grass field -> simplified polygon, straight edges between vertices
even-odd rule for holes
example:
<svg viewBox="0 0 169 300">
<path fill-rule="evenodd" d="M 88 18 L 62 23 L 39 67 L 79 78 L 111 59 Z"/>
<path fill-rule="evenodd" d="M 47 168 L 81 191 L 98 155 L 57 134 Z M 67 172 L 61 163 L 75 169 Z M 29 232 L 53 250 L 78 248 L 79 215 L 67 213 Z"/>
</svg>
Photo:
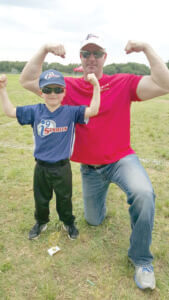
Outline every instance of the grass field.
<svg viewBox="0 0 169 300">
<path fill-rule="evenodd" d="M 125 194 L 112 184 L 109 190 L 107 202 L 107 216 L 103 224 L 97 227 L 91 227 L 84 220 L 79 164 L 72 163 L 74 188 L 73 189 L 73 200 L 74 212 L 80 233 L 80 237 L 75 241 L 69 240 L 65 232 L 61 228 L 55 209 L 55 200 L 51 200 L 51 220 L 46 231 L 35 241 L 29 241 L 27 237 L 30 229 L 34 224 L 34 206 L 32 186 L 32 178 L 34 165 L 32 129 L 28 126 L 21 127 L 15 119 L 10 119 L 5 116 L 0 108 L 0 239 L 0 300 L 109 300 L 124 299 L 128 300 L 137 299 L 169 299 L 169 192 L 169 131 L 168 127 L 169 111 L 169 95 L 141 103 L 133 103 L 132 108 L 132 126 L 131 130 L 132 144 L 148 173 L 153 184 L 156 194 L 156 209 L 155 224 L 153 234 L 153 241 L 151 249 L 155 257 L 154 263 L 157 285 L 154 291 L 142 291 L 137 288 L 133 280 L 134 269 L 127 259 L 127 251 L 129 244 L 130 228 L 127 204 Z M 20 105 L 38 103 L 40 99 L 22 88 L 18 81 L 18 75 L 8 75 L 8 91 L 13 104 Z M 51 257 L 47 252 L 48 248 L 56 245 L 60 247 L 61 251 Z"/>
</svg>

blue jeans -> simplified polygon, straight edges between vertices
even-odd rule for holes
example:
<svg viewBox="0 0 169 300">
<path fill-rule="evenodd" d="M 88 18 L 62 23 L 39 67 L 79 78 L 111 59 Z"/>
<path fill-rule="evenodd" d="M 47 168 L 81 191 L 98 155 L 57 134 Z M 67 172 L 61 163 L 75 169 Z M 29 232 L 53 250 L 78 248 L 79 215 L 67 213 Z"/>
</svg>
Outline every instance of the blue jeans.
<svg viewBox="0 0 169 300">
<path fill-rule="evenodd" d="M 99 169 L 94 169 L 87 165 L 81 165 L 82 181 L 84 205 L 85 217 L 86 221 L 91 225 L 95 225 L 96 226 L 102 223 L 106 215 L 106 197 L 110 183 L 115 183 L 126 193 L 128 205 L 130 205 L 129 210 L 131 225 L 130 248 L 129 246 L 128 255 L 135 265 L 142 265 L 151 264 L 153 257 L 150 251 L 150 247 L 152 239 L 152 234 L 154 218 L 155 204 L 155 196 L 151 182 L 147 174 L 136 155 L 132 154 L 125 157 L 114 163 L 109 164 Z"/>
</svg>

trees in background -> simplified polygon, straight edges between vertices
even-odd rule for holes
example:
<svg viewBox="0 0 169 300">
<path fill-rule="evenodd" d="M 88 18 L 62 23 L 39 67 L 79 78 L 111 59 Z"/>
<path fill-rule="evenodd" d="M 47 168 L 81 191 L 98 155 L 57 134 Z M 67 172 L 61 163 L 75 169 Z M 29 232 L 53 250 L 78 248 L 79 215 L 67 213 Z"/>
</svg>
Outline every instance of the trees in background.
<svg viewBox="0 0 169 300">
<path fill-rule="evenodd" d="M 136 63 L 132 62 L 124 64 L 115 64 L 115 63 L 107 65 L 104 68 L 104 73 L 109 75 L 117 73 L 131 73 L 139 75 L 149 75 L 150 71 L 149 67 L 143 64 Z M 26 63 L 27 62 L 13 61 L 0 61 L 0 73 L 21 73 Z M 78 67 L 81 65 L 77 64 L 73 64 L 63 65 L 59 63 L 50 63 L 44 62 L 43 65 L 43 71 L 49 69 L 56 69 L 61 72 L 68 74 L 74 74 L 73 69 Z M 166 64 L 169 69 L 169 60 Z"/>
<path fill-rule="evenodd" d="M 129 73 L 139 75 L 148 75 L 150 74 L 150 70 L 149 67 L 143 64 L 134 63 L 118 64 L 113 63 L 113 64 L 108 65 L 104 67 L 104 72 L 105 74 L 109 74 L 124 73 Z"/>
<path fill-rule="evenodd" d="M 20 73 L 24 67 L 26 63 L 27 62 L 13 61 L 15 62 L 11 61 L 0 61 L 0 72 L 3 73 L 1 72 L 6 73 Z"/>
<path fill-rule="evenodd" d="M 0 72 L 3 73 L 21 73 L 24 67 L 27 62 L 13 61 L 0 61 Z M 50 63 L 44 62 L 43 65 L 43 70 L 52 69 L 52 68 L 64 73 L 68 73 L 72 74 L 74 68 L 79 66 L 79 64 L 74 64 L 64 65 L 57 63 Z"/>
</svg>

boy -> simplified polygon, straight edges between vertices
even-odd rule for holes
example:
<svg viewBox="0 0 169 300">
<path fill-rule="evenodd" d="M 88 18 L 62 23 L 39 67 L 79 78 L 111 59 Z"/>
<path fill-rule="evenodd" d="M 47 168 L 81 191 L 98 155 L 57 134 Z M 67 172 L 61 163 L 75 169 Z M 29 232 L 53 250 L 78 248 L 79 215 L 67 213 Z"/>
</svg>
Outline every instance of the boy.
<svg viewBox="0 0 169 300">
<path fill-rule="evenodd" d="M 36 161 L 33 184 L 34 188 L 35 212 L 36 223 L 30 231 L 29 236 L 30 240 L 37 238 L 42 231 L 46 230 L 49 219 L 49 202 L 52 198 L 53 191 L 55 192 L 56 198 L 56 209 L 60 219 L 64 225 L 64 229 L 68 232 L 68 236 L 72 239 L 76 239 L 79 233 L 74 223 L 75 218 L 72 212 L 72 173 L 69 159 L 73 151 L 75 123 L 86 124 L 88 118 L 94 116 L 98 113 L 100 104 L 100 87 L 97 79 L 94 74 L 88 74 L 89 85 L 93 84 L 93 96 L 89 107 L 85 106 L 62 106 L 61 103 L 64 97 L 66 91 L 64 78 L 62 74 L 55 70 L 51 69 L 44 72 L 40 75 L 39 82 L 39 87 L 41 91 L 41 96 L 44 100 L 46 104 L 29 105 L 15 108 L 10 101 L 6 90 L 7 80 L 6 75 L 1 75 L 0 80 L 0 95 L 3 109 L 7 116 L 12 117 L 16 117 L 18 121 L 21 125 L 30 124 L 33 129 L 35 144 L 34 156 Z"/>
</svg>

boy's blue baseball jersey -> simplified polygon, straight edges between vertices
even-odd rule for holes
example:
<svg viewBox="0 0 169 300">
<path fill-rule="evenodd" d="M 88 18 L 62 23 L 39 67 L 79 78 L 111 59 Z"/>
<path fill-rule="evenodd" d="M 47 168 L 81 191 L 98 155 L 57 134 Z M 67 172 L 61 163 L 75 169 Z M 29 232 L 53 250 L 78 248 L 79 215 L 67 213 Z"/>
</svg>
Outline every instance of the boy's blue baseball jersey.
<svg viewBox="0 0 169 300">
<path fill-rule="evenodd" d="M 16 115 L 18 122 L 22 125 L 30 124 L 32 126 L 34 135 L 35 142 L 35 146 L 34 155 L 36 159 L 52 163 L 65 159 L 70 158 L 73 150 L 74 140 L 75 124 L 78 123 L 85 124 L 84 115 L 86 106 L 69 106 L 67 105 L 61 106 L 53 112 L 49 111 L 45 104 L 39 104 L 35 105 L 31 105 L 18 107 L 16 109 Z"/>
</svg>

